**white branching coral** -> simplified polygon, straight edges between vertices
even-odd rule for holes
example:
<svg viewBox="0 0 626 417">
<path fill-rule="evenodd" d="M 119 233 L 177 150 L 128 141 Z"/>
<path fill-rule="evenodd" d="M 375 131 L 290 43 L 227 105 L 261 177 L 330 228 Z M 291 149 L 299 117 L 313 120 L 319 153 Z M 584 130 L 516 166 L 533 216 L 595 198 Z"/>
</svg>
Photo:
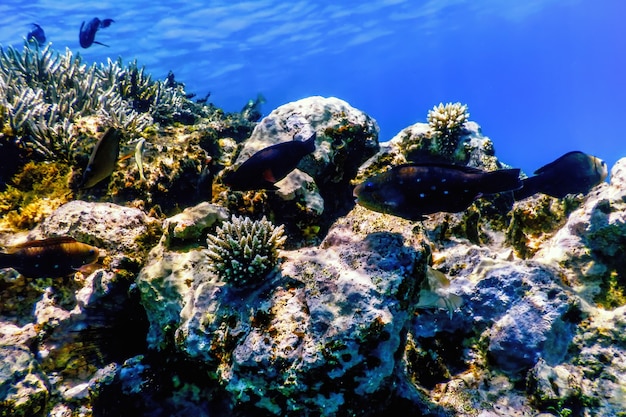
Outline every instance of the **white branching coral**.
<svg viewBox="0 0 626 417">
<path fill-rule="evenodd" d="M 265 276 L 278 263 L 278 251 L 282 246 L 286 239 L 283 225 L 276 227 L 264 217 L 260 220 L 254 221 L 246 217 L 233 216 L 230 222 L 225 222 L 216 229 L 215 235 L 207 235 L 208 255 L 212 262 L 211 268 L 225 281 L 235 286 L 240 287 L 246 286 Z"/>
<path fill-rule="evenodd" d="M 456 103 L 449 103 L 445 104 L 441 103 L 428 112 L 427 119 L 428 123 L 433 131 L 445 135 L 457 132 L 462 129 L 463 125 L 469 120 L 469 114 L 467 111 L 467 106 L 458 102 Z"/>
<path fill-rule="evenodd" d="M 165 123 L 187 115 L 186 108 L 190 103 L 182 85 L 169 80 L 153 81 L 135 61 L 123 66 L 121 59 L 103 64 L 88 66 L 82 63 L 81 57 L 66 49 L 65 54 L 51 50 L 51 44 L 42 49 L 26 44 L 21 52 L 10 46 L 6 48 L 0 47 L 0 129 L 19 145 L 46 159 L 72 160 L 72 153 L 78 140 L 75 124 L 79 118 L 99 115 L 106 125 L 120 128 L 128 138 L 138 137 L 144 129 L 155 121 Z"/>
<path fill-rule="evenodd" d="M 469 120 L 469 114 L 467 111 L 467 106 L 458 102 L 456 103 L 449 103 L 445 104 L 441 103 L 428 112 L 427 119 L 429 125 L 433 133 L 433 152 L 446 156 L 452 156 L 456 151 L 463 128 L 464 124 Z"/>
</svg>

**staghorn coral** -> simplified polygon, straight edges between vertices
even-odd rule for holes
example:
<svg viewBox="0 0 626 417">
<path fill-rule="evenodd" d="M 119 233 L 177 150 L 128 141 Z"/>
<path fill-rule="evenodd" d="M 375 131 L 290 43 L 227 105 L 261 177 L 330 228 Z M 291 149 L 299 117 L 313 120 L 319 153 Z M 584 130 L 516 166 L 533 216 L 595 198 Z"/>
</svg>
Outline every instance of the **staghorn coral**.
<svg viewBox="0 0 626 417">
<path fill-rule="evenodd" d="M 441 103 L 428 112 L 427 119 L 429 125 L 433 133 L 433 141 L 432 146 L 437 154 L 441 154 L 445 156 L 452 156 L 456 152 L 464 125 L 469 119 L 469 114 L 467 111 L 467 106 L 458 102 L 456 103 Z"/>
<path fill-rule="evenodd" d="M 225 281 L 239 287 L 247 286 L 268 273 L 276 264 L 278 260 L 278 249 L 282 247 L 286 239 L 283 233 L 283 226 L 276 227 L 264 217 L 260 220 L 254 221 L 247 217 L 233 216 L 230 222 L 224 222 L 222 226 L 216 229 L 216 235 L 207 235 L 208 255 L 213 262 L 211 268 Z"/>
<path fill-rule="evenodd" d="M 0 48 L 0 118 L 3 134 L 13 140 L 24 153 L 37 155 L 42 159 L 72 161 L 75 145 L 81 135 L 75 126 L 78 119 L 97 115 L 101 117 L 105 126 L 114 126 L 124 131 L 124 137 L 131 139 L 138 137 L 144 129 L 156 122 L 167 123 L 185 118 L 189 101 L 180 82 L 172 87 L 170 81 L 153 81 L 135 61 L 124 67 L 120 59 L 105 64 L 86 66 L 79 55 L 75 55 L 67 48 L 64 54 L 52 50 L 50 44 L 42 49 L 27 43 L 21 52 L 12 47 Z"/>
</svg>

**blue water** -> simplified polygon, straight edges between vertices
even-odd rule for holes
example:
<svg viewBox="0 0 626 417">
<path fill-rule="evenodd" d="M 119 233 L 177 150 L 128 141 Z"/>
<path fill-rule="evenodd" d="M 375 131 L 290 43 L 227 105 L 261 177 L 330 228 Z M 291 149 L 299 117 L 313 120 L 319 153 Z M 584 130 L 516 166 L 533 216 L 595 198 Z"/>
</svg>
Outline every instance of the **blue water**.
<svg viewBox="0 0 626 417">
<path fill-rule="evenodd" d="M 495 143 L 496 154 L 503 161 L 529 172 L 570 150 L 580 150 L 599 156 L 611 165 L 626 153 L 623 124 L 626 119 L 626 2 L 619 0 L 479 0 L 289 1 L 260 0 L 240 1 L 150 1 L 86 2 L 74 0 L 3 0 L 0 6 L 0 46 L 21 46 L 32 22 L 40 24 L 55 49 L 78 51 L 87 63 L 121 56 L 125 63 L 136 58 L 156 78 L 164 78 L 171 69 L 188 90 L 202 97 L 210 92 L 210 101 L 228 111 L 237 111 L 260 91 L 267 98 L 266 113 L 279 105 L 311 95 L 338 96 L 378 120 L 383 142 L 414 122 L 425 122 L 427 111 L 440 102 L 459 101 L 468 105 L 471 117 Z M 84 50 L 78 45 L 78 32 L 81 22 L 95 17 L 115 19 L 111 26 L 98 32 L 96 39 L 111 47 L 96 45 Z"/>
</svg>

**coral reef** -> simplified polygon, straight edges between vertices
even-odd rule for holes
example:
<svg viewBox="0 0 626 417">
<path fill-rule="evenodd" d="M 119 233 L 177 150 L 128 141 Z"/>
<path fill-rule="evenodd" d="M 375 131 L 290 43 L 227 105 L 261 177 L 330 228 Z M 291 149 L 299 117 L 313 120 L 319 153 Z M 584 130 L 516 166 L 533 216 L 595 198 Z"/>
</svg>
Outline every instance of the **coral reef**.
<svg viewBox="0 0 626 417">
<path fill-rule="evenodd" d="M 2 120 L 6 120 L 3 132 L 6 136 L 15 137 L 16 144 L 47 159 L 72 161 L 73 149 L 79 137 L 75 124 L 80 118 L 96 115 L 100 116 L 104 125 L 111 125 L 122 128 L 128 136 L 137 135 L 156 119 L 162 122 L 182 111 L 187 99 L 181 86 L 168 87 L 165 81 L 153 81 L 137 65 L 136 61 L 124 67 L 120 61 L 109 60 L 107 64 L 87 66 L 68 49 L 62 54 L 54 51 L 49 44 L 41 50 L 26 43 L 21 53 L 11 46 L 0 51 L 0 107 L 3 113 Z"/>
<path fill-rule="evenodd" d="M 284 243 L 286 238 L 283 234 L 284 230 L 283 225 L 276 227 L 264 217 L 260 220 L 255 221 L 246 217 L 239 217 L 235 215 L 216 229 L 215 234 L 207 235 L 208 256 L 212 261 L 211 268 L 226 282 L 236 287 L 244 287 L 259 281 L 278 263 L 278 251 Z"/>
<path fill-rule="evenodd" d="M 270 195 L 257 208 L 258 193 L 251 193 L 241 199 L 234 200 L 236 205 L 229 201 L 224 193 L 216 197 L 232 211 L 250 215 L 273 212 L 277 222 L 284 224 L 291 245 L 296 246 L 309 242 L 319 241 L 334 219 L 348 212 L 354 204 L 350 182 L 361 163 L 378 151 L 378 127 L 374 119 L 339 98 L 313 96 L 280 106 L 259 122 L 248 139 L 241 145 L 236 158 L 231 158 L 232 166 L 237 166 L 254 153 L 273 144 L 294 140 L 306 140 L 314 131 L 317 135 L 315 152 L 305 157 L 294 171 L 277 184 L 278 192 Z"/>
<path fill-rule="evenodd" d="M 53 236 L 69 236 L 99 248 L 102 257 L 91 267 L 64 278 L 26 278 L 9 267 L 0 271 L 0 415 L 54 415 L 349 416 L 374 417 L 401 413 L 427 416 L 624 415 L 626 292 L 623 250 L 626 238 L 626 158 L 614 165 L 609 184 L 601 184 L 582 197 L 560 199 L 539 195 L 516 203 L 506 194 L 477 202 L 460 214 L 437 213 L 418 223 L 354 206 L 351 182 L 401 163 L 435 158 L 488 170 L 503 168 L 492 144 L 460 104 L 436 107 L 425 122 L 405 128 L 389 142 L 378 145 L 376 121 L 337 98 L 312 97 L 279 107 L 258 123 L 185 98 L 183 86 L 172 78 L 155 82 L 134 62 L 125 67 L 119 60 L 102 67 L 85 67 L 69 53 L 57 56 L 47 49 L 2 50 L 2 144 L 16 164 L 0 173 L 6 189 L 0 194 L 1 246 Z M 236 192 L 222 185 L 221 176 L 260 149 L 277 142 L 305 139 L 316 132 L 316 150 L 271 191 Z M 93 138 L 109 124 L 125 130 L 121 154 L 136 156 L 121 158 L 109 179 L 87 191 L 73 188 L 94 142 L 73 139 Z M 79 96 L 97 83 L 98 104 L 83 98 L 84 109 L 62 106 L 62 118 L 46 122 L 49 109 L 64 102 L 46 94 L 65 91 L 53 79 L 79 76 L 86 85 L 68 85 Z M 47 142 L 22 118 L 26 111 L 35 123 L 70 123 L 62 138 Z M 6 76 L 24 78 L 18 95 Z"/>
</svg>

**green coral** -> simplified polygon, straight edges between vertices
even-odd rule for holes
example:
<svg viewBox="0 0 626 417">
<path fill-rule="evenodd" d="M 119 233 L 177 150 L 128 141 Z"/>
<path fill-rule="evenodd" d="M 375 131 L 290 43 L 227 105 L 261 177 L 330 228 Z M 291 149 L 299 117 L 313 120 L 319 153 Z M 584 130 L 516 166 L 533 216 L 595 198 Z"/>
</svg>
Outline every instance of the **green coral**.
<svg viewBox="0 0 626 417">
<path fill-rule="evenodd" d="M 246 286 L 265 276 L 278 263 L 278 251 L 284 243 L 286 238 L 283 233 L 283 225 L 276 227 L 264 217 L 260 220 L 254 221 L 247 217 L 232 216 L 231 221 L 223 223 L 221 227 L 216 228 L 215 235 L 207 235 L 208 255 L 213 262 L 211 268 L 225 281 L 235 286 L 240 287 Z"/>
<path fill-rule="evenodd" d="M 428 112 L 427 119 L 429 125 L 433 133 L 433 140 L 432 145 L 434 153 L 450 157 L 456 153 L 460 138 L 463 131 L 463 126 L 469 119 L 469 114 L 467 111 L 467 106 L 458 102 L 456 103 L 449 103 L 445 104 L 441 103 Z"/>
</svg>

